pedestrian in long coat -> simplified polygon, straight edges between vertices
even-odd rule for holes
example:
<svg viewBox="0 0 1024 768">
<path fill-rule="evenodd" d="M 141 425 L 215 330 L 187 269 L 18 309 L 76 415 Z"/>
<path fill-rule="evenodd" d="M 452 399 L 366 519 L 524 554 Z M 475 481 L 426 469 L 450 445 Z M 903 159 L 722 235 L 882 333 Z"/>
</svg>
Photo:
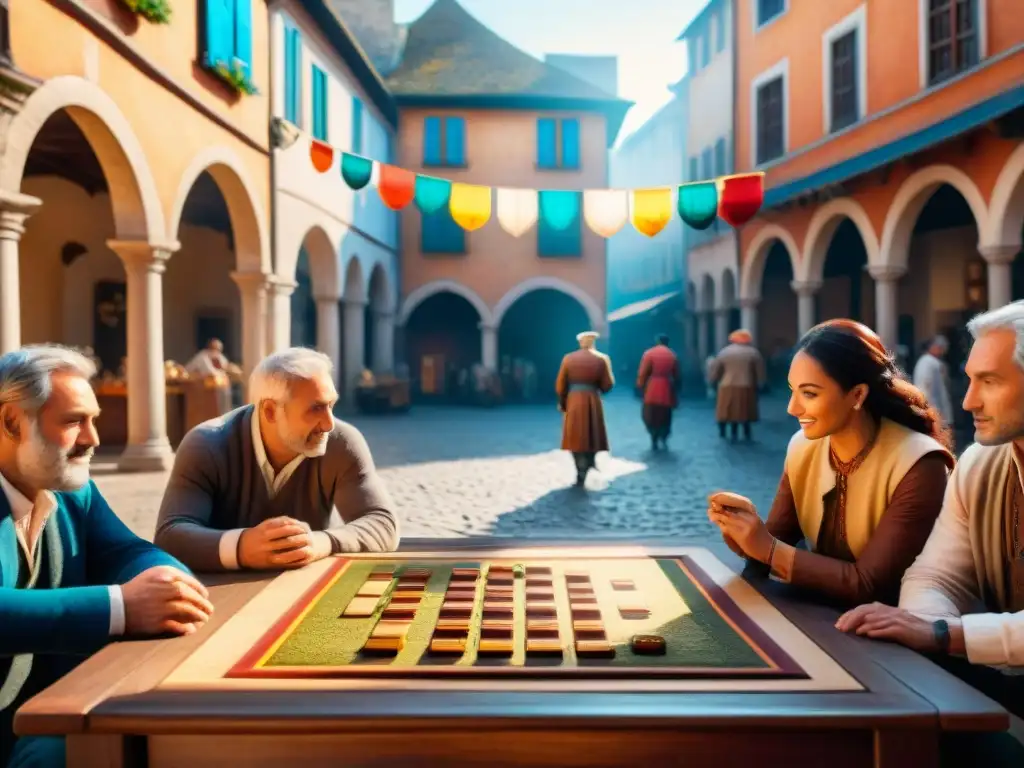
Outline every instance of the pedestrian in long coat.
<svg viewBox="0 0 1024 768">
<path fill-rule="evenodd" d="M 667 448 L 667 439 L 671 431 L 673 412 L 678 403 L 677 394 L 680 383 L 680 373 L 677 355 L 668 347 L 669 341 L 667 334 L 659 334 L 655 346 L 645 351 L 640 363 L 637 381 L 637 387 L 643 391 L 643 401 L 642 418 L 651 438 L 653 450 L 657 450 L 659 446 Z"/>
<path fill-rule="evenodd" d="M 578 334 L 579 349 L 564 356 L 556 380 L 555 388 L 559 403 L 559 410 L 564 413 L 561 449 L 572 452 L 577 470 L 577 485 L 583 484 L 589 471 L 595 467 L 595 457 L 597 452 L 610 450 L 605 424 L 601 395 L 609 391 L 614 384 L 611 362 L 608 356 L 593 348 L 599 334 L 591 331 Z"/>
<path fill-rule="evenodd" d="M 725 437 L 727 424 L 734 440 L 737 436 L 737 426 L 742 425 L 745 439 L 751 439 L 751 424 L 759 420 L 758 392 L 765 382 L 766 373 L 764 360 L 760 353 L 753 345 L 752 335 L 748 331 L 740 329 L 729 335 L 729 344 L 720 351 L 709 366 L 708 380 L 717 384 L 716 417 L 721 437 Z"/>
</svg>

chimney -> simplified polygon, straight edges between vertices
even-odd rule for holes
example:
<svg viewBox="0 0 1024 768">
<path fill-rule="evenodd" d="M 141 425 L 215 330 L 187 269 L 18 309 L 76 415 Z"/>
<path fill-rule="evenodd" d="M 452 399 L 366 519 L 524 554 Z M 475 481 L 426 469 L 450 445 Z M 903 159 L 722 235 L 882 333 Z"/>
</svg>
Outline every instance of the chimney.
<svg viewBox="0 0 1024 768">
<path fill-rule="evenodd" d="M 618 96 L 617 56 L 591 56 L 567 54 L 546 54 L 544 62 L 595 86 L 611 96 Z"/>
<path fill-rule="evenodd" d="M 330 5 L 356 39 L 380 74 L 385 77 L 397 66 L 401 50 L 401 38 L 399 26 L 394 22 L 394 0 L 328 0 Z"/>
</svg>

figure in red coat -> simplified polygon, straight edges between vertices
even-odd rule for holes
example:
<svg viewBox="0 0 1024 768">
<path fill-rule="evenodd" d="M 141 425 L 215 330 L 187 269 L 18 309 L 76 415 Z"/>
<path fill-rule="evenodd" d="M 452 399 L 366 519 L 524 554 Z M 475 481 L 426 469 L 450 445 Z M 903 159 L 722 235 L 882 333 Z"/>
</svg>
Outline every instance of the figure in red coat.
<svg viewBox="0 0 1024 768">
<path fill-rule="evenodd" d="M 680 381 L 679 365 L 677 355 L 668 347 L 669 341 L 667 334 L 659 334 L 656 345 L 645 352 L 641 360 L 636 386 L 644 391 L 642 417 L 651 438 L 652 449 L 667 448 L 667 439 L 671 431 L 673 411 L 676 406 Z"/>
</svg>

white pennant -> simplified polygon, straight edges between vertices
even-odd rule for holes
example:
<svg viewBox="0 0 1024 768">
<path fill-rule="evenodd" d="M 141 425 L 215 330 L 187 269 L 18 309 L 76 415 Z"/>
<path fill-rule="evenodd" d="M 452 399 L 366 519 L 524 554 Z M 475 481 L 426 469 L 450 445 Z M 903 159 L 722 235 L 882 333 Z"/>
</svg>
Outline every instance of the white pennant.
<svg viewBox="0 0 1024 768">
<path fill-rule="evenodd" d="M 515 237 L 519 237 L 526 233 L 536 223 L 539 214 L 538 205 L 538 194 L 536 190 L 500 188 L 497 191 L 497 216 L 499 223 L 504 230 Z"/>
<path fill-rule="evenodd" d="M 592 231 L 605 238 L 610 238 L 621 230 L 629 220 L 629 201 L 628 192 L 624 190 L 586 190 L 583 195 L 584 218 Z"/>
</svg>

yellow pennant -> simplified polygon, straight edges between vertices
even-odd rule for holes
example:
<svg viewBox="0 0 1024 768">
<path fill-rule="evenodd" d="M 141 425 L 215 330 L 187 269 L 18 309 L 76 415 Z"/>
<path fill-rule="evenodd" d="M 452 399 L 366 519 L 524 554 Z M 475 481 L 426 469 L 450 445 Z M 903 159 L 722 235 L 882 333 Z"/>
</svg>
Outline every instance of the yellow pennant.
<svg viewBox="0 0 1024 768">
<path fill-rule="evenodd" d="M 649 237 L 654 237 L 670 222 L 672 214 L 672 188 L 637 189 L 632 192 L 632 220 L 635 230 Z"/>
<path fill-rule="evenodd" d="M 629 218 L 629 206 L 628 195 L 625 190 L 586 190 L 583 195 L 584 218 L 592 231 L 604 238 L 610 238 L 619 232 L 625 225 Z"/>
<path fill-rule="evenodd" d="M 454 183 L 452 187 L 449 206 L 452 217 L 465 231 L 473 231 L 482 227 L 489 221 L 491 214 L 491 187 Z"/>
</svg>

